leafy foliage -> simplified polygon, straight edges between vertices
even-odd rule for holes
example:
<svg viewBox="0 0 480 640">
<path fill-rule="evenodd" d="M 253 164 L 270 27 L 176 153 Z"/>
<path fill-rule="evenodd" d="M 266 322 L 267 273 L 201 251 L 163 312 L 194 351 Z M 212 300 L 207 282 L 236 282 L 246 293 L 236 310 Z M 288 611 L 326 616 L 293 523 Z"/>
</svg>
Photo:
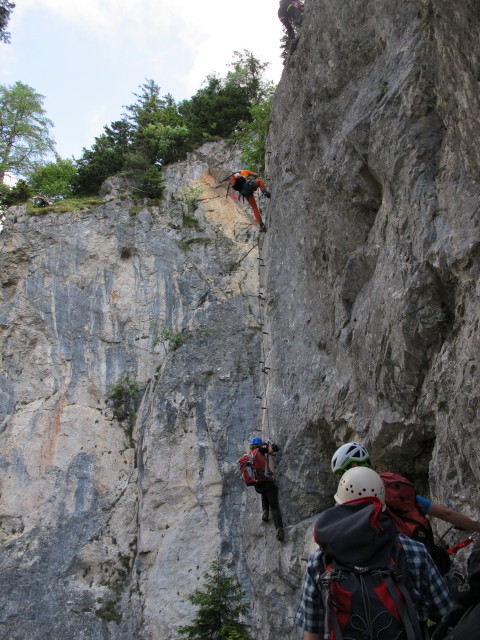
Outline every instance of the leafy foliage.
<svg viewBox="0 0 480 640">
<path fill-rule="evenodd" d="M 251 122 L 243 121 L 239 123 L 239 130 L 237 134 L 237 140 L 241 153 L 241 161 L 247 165 L 253 171 L 263 174 L 265 170 L 265 144 L 270 120 L 271 106 L 271 97 L 261 102 L 250 107 Z"/>
<path fill-rule="evenodd" d="M 69 159 L 64 159 L 57 157 L 56 161 L 39 166 L 30 173 L 28 182 L 31 188 L 37 193 L 44 196 L 57 197 L 70 197 L 73 193 L 73 184 L 77 174 L 77 170 L 73 161 Z"/>
<path fill-rule="evenodd" d="M 49 134 L 49 128 L 54 125 L 46 116 L 42 105 L 44 97 L 27 85 L 17 81 L 13 86 L 0 85 L 0 181 L 2 183 L 6 172 L 10 172 L 15 175 L 22 175 L 34 168 L 37 161 L 53 151 L 54 143 Z"/>
<path fill-rule="evenodd" d="M 188 598 L 192 604 L 199 607 L 191 624 L 179 628 L 179 634 L 187 640 L 254 640 L 250 634 L 248 625 L 240 621 L 240 617 L 248 613 L 248 606 L 244 600 L 245 594 L 237 578 L 225 576 L 219 555 L 210 564 L 210 573 L 205 574 L 204 590 L 197 590 Z"/>
<path fill-rule="evenodd" d="M 25 180 L 19 180 L 14 187 L 10 187 L 0 182 L 0 204 L 7 207 L 26 202 L 33 194 L 33 192 Z"/>
<path fill-rule="evenodd" d="M 176 350 L 183 344 L 184 340 L 184 336 L 182 330 L 170 330 L 166 327 L 161 327 L 160 334 L 156 340 L 162 342 L 165 350 L 167 353 L 167 347 L 172 350 Z"/>
<path fill-rule="evenodd" d="M 97 193 L 103 181 L 109 177 L 121 171 L 124 167 L 125 159 L 129 149 L 131 133 L 127 122 L 121 120 L 104 127 L 104 133 L 95 139 L 92 149 L 83 151 L 83 156 L 77 162 L 77 169 L 78 173 L 74 182 L 74 192 L 85 195 L 92 195 Z"/>
<path fill-rule="evenodd" d="M 127 376 L 125 376 L 110 388 L 110 399 L 113 405 L 113 413 L 116 419 L 120 421 L 128 420 L 129 426 L 132 427 L 136 417 L 135 404 L 136 395 L 139 389 L 136 383 Z"/>
<path fill-rule="evenodd" d="M 237 59 L 228 65 L 234 69 L 226 75 L 226 84 L 231 84 L 240 87 L 244 90 L 248 102 L 253 105 L 258 104 L 267 98 L 273 91 L 274 87 L 272 83 L 265 82 L 263 79 L 263 73 L 269 65 L 269 63 L 263 63 L 256 59 L 250 51 L 244 50 L 243 52 L 235 51 L 234 55 Z"/>
<path fill-rule="evenodd" d="M 154 198 L 160 195 L 164 185 L 160 178 L 161 167 L 180 159 L 205 140 L 216 137 L 227 138 L 234 136 L 240 122 L 251 123 L 255 116 L 252 108 L 261 105 L 272 92 L 271 84 L 264 82 L 262 76 L 267 64 L 260 62 L 247 50 L 233 53 L 236 57 L 231 64 L 231 69 L 223 79 L 211 75 L 207 77 L 206 84 L 191 98 L 177 104 L 170 94 L 161 97 L 161 88 L 151 79 L 140 86 L 140 93 L 134 94 L 136 102 L 126 107 L 122 119 L 105 128 L 104 133 L 98 137 L 90 150 L 84 150 L 81 158 L 77 162 L 78 174 L 74 187 L 78 194 L 95 194 L 106 177 L 123 171 L 137 180 L 140 194 Z"/>
<path fill-rule="evenodd" d="M 0 42 L 9 43 L 10 41 L 10 33 L 6 31 L 7 26 L 9 21 L 11 12 L 15 8 L 15 4 L 7 0 L 0 0 Z"/>
</svg>

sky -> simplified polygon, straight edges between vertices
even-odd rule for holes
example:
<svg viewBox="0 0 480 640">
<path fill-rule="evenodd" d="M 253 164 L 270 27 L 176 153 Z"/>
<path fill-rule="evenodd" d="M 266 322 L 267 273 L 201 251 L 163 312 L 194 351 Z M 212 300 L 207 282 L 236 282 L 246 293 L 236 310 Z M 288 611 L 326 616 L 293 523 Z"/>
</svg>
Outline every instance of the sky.
<svg viewBox="0 0 480 640">
<path fill-rule="evenodd" d="M 51 132 L 56 143 L 56 151 L 63 158 L 80 158 L 83 148 L 89 149 L 105 125 L 118 120 L 124 111 L 124 106 L 135 103 L 139 87 L 148 79 L 153 79 L 161 88 L 161 95 L 170 93 L 177 102 L 195 94 L 210 73 L 225 76 L 235 51 L 249 50 L 259 61 L 271 63 L 265 75 L 268 80 L 278 83 L 282 70 L 280 43 L 283 28 L 277 17 L 278 0 L 260 0 L 252 4 L 220 0 L 14 0 L 15 4 L 7 29 L 11 35 L 11 44 L 0 43 L 0 84 L 11 86 L 17 81 L 27 84 L 44 97 L 43 106 L 54 127 Z"/>
</svg>

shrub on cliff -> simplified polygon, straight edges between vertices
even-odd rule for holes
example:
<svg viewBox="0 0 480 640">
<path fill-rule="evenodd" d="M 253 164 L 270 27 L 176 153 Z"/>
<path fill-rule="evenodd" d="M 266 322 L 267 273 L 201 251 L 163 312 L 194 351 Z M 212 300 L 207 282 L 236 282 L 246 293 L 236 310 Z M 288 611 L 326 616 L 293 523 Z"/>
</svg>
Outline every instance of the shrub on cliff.
<svg viewBox="0 0 480 640">
<path fill-rule="evenodd" d="M 73 195 L 73 184 L 77 174 L 77 170 L 73 161 L 69 159 L 63 159 L 58 157 L 55 162 L 50 162 L 42 166 L 35 168 L 29 175 L 28 183 L 35 193 L 43 196 L 52 197 L 67 197 Z"/>
<path fill-rule="evenodd" d="M 10 187 L 0 182 L 0 205 L 7 207 L 26 202 L 33 194 L 32 190 L 24 180 L 19 180 L 14 187 Z"/>
</svg>

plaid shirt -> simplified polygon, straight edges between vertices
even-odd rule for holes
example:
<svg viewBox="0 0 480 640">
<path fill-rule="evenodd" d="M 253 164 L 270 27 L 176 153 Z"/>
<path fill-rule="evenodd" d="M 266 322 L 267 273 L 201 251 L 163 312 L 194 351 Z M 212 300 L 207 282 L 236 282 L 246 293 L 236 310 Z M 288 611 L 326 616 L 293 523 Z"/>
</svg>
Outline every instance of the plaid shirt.
<svg viewBox="0 0 480 640">
<path fill-rule="evenodd" d="M 436 621 L 441 619 L 451 607 L 453 602 L 441 575 L 423 544 L 399 533 L 398 538 L 404 550 L 413 590 L 412 598 L 417 612 L 419 621 L 424 623 L 429 619 Z M 320 580 L 325 570 L 321 550 L 317 550 L 309 559 L 301 593 L 300 602 L 296 614 L 295 623 L 305 631 L 312 633 L 323 633 L 325 613 L 322 598 Z"/>
</svg>

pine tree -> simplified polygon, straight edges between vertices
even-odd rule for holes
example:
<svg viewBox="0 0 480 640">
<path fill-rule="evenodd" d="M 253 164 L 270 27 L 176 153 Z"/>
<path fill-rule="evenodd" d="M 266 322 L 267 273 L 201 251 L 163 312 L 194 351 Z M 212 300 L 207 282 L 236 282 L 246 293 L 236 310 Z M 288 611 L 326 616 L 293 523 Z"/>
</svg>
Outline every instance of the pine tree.
<svg viewBox="0 0 480 640">
<path fill-rule="evenodd" d="M 249 607 L 244 601 L 245 593 L 236 577 L 228 577 L 224 574 L 219 555 L 210 564 L 210 572 L 204 575 L 205 581 L 203 590 L 197 590 L 189 599 L 192 604 L 199 607 L 191 624 L 179 628 L 179 634 L 187 640 L 253 640 L 247 625 L 238 619 L 247 612 Z"/>
</svg>

